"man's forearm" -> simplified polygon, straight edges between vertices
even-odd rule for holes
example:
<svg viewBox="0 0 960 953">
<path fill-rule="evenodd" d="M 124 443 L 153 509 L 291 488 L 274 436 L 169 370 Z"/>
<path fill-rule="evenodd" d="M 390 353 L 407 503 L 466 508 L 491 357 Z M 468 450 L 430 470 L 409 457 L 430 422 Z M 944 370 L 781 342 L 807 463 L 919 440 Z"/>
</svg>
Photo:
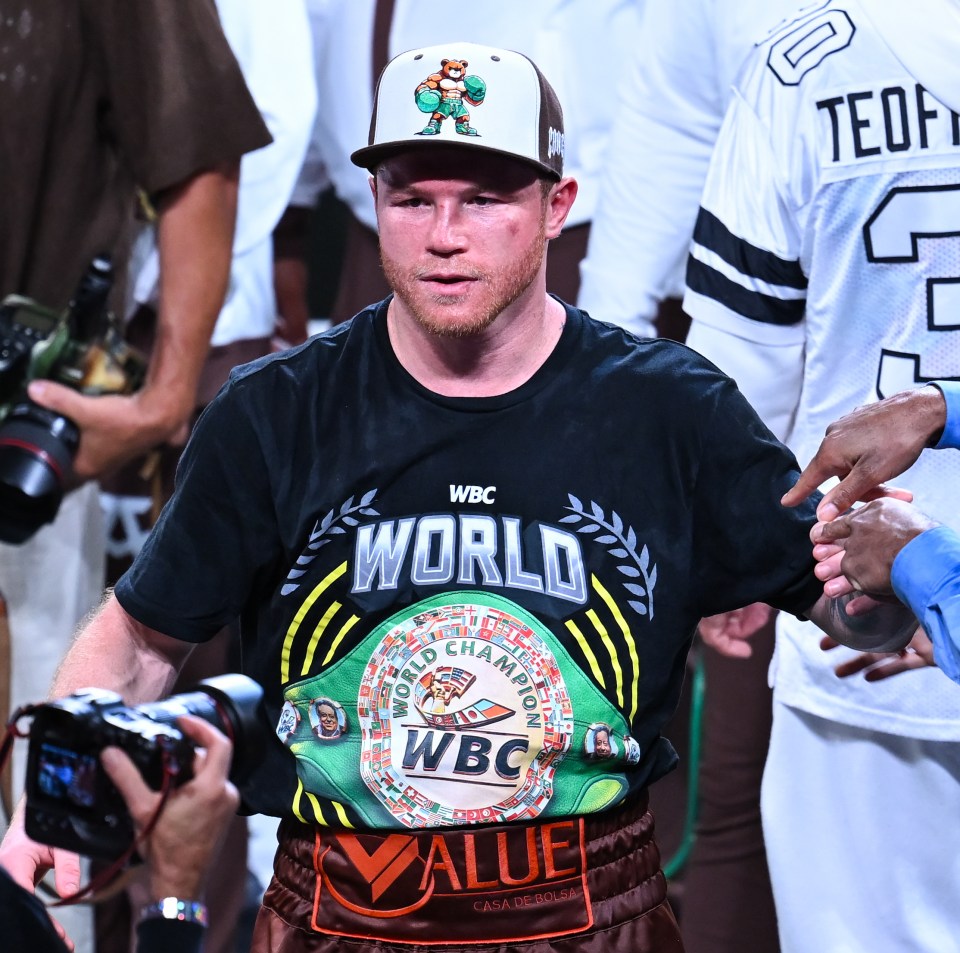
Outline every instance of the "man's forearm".
<svg viewBox="0 0 960 953">
<path fill-rule="evenodd" d="M 62 697 L 83 688 L 98 687 L 118 692 L 129 705 L 166 697 L 173 685 L 176 675 L 193 646 L 161 634 L 140 624 L 127 613 L 111 593 L 98 611 L 82 629 L 57 671 L 50 693 L 53 698 Z"/>
<path fill-rule="evenodd" d="M 161 199 L 158 238 L 160 262 L 159 310 L 157 334 L 144 392 L 159 428 L 166 429 L 168 435 L 187 420 L 194 408 L 200 371 L 206 358 L 213 328 L 224 301 L 230 274 L 239 174 L 239 162 L 199 174 L 171 191 Z"/>
</svg>

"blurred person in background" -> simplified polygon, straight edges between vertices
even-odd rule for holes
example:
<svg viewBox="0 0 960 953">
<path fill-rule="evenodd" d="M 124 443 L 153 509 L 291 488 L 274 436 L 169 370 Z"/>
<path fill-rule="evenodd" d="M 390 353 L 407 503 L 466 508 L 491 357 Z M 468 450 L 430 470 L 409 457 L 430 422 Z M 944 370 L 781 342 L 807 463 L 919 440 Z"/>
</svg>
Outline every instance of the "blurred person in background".
<svg viewBox="0 0 960 953">
<path fill-rule="evenodd" d="M 680 309 L 684 270 L 710 159 L 739 68 L 759 37 L 798 6 L 797 0 L 646 0 L 636 45 L 619 78 L 614 95 L 619 97 L 602 172 L 577 304 L 597 319 L 620 325 L 641 336 L 661 335 L 684 341 L 690 320 Z M 698 646 L 706 682 L 695 839 L 682 875 L 681 927 L 688 953 L 774 953 L 778 948 L 775 911 L 766 863 L 760 815 L 760 785 L 769 737 L 772 695 L 766 679 L 774 644 L 774 625 L 768 610 L 756 606 L 739 616 L 746 626 L 761 625 L 749 644 L 734 648 L 741 656 L 732 658 L 710 643 L 715 620 L 702 622 Z"/>
<path fill-rule="evenodd" d="M 270 141 L 224 36 L 212 0 L 137 0 L 24 0 L 0 17 L 0 43 L 5 51 L 0 87 L 0 178 L 5 184 L 0 202 L 0 294 L 20 293 L 56 310 L 64 309 L 92 258 L 106 251 L 120 279 L 111 304 L 122 309 L 122 283 L 139 187 L 157 209 L 160 295 L 158 340 L 143 389 L 131 396 L 89 397 L 49 381 L 34 381 L 28 393 L 34 401 L 71 419 L 80 429 L 80 442 L 74 468 L 77 482 L 99 477 L 154 446 L 177 437 L 192 414 L 200 372 L 228 281 L 240 158 Z M 70 642 L 77 622 L 100 602 L 104 581 L 104 533 L 95 484 L 90 482 L 65 496 L 56 520 L 19 545 L 0 545 L 0 588 L 8 608 L 12 654 L 0 664 L 14 707 L 44 696 L 53 676 L 56 659 Z M 90 949 L 89 911 L 73 910 L 71 931 L 83 953 Z"/>
<path fill-rule="evenodd" d="M 191 423 L 224 383 L 233 368 L 272 351 L 277 311 L 273 285 L 273 231 L 286 206 L 304 158 L 316 111 L 312 36 L 304 0 L 286 0 L 278 5 L 266 0 L 216 0 L 221 26 L 272 140 L 269 146 L 244 157 L 240 166 L 236 219 L 226 295 L 214 325 L 209 351 L 202 367 Z M 182 445 L 168 446 L 150 458 L 136 460 L 102 483 L 101 502 L 106 522 L 108 557 L 107 583 L 111 586 L 132 563 L 172 489 Z M 236 818 L 217 863 L 219 874 L 211 886 L 211 927 L 205 943 L 207 953 L 231 952 L 249 887 L 247 869 L 252 863 L 257 880 L 264 885 L 271 876 L 276 824 L 264 818 Z M 130 263 L 129 337 L 149 353 L 156 345 L 157 318 L 160 308 L 160 263 L 156 228 L 149 221 L 140 228 Z M 100 953 L 122 953 L 129 930 L 129 915 L 142 904 L 142 887 L 132 889 L 129 906 L 120 901 L 98 908 Z M 230 635 L 226 632 L 194 655 L 184 671 L 181 686 L 237 668 L 240 660 L 229 657 Z M 253 859 L 248 860 L 248 832 L 255 833 Z"/>
</svg>

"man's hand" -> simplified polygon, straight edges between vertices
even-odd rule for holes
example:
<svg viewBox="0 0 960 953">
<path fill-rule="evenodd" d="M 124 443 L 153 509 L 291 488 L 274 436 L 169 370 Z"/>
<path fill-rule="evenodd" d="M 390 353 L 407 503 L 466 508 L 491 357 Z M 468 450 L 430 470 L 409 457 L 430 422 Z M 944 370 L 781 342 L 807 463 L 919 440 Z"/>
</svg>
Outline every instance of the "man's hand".
<svg viewBox="0 0 960 953">
<path fill-rule="evenodd" d="M 815 523 L 810 535 L 814 546 L 813 553 L 818 562 L 814 572 L 824 583 L 824 593 L 832 599 L 858 590 L 880 598 L 894 596 L 890 577 L 893 563 L 900 550 L 915 537 L 939 524 L 907 503 L 896 499 L 877 499 L 831 521 Z"/>
<path fill-rule="evenodd" d="M 918 628 L 910 643 L 901 651 L 893 653 L 881 653 L 871 652 L 861 653 L 836 666 L 835 672 L 839 678 L 846 678 L 863 671 L 866 681 L 874 682 L 905 672 L 936 665 L 933 655 L 933 645 L 924 631 Z M 840 644 L 827 636 L 821 640 L 820 647 L 827 652 Z"/>
<path fill-rule="evenodd" d="M 55 886 L 59 895 L 66 896 L 79 889 L 80 877 L 80 858 L 75 854 L 35 842 L 26 835 L 24 824 L 24 803 L 22 799 L 11 819 L 8 829 L 0 845 L 0 863 L 17 883 L 31 892 L 49 870 L 55 869 Z"/>
<path fill-rule="evenodd" d="M 102 476 L 165 442 L 182 443 L 187 436 L 187 425 L 192 406 L 170 407 L 151 390 L 146 389 L 130 396 L 113 395 L 85 396 L 66 386 L 45 380 L 31 382 L 28 395 L 38 403 L 68 418 L 79 427 L 81 435 L 73 470 L 76 483 Z"/>
<path fill-rule="evenodd" d="M 55 869 L 55 889 L 62 898 L 75 893 L 80 887 L 80 860 L 78 855 L 37 843 L 27 836 L 24 827 L 24 802 L 22 798 L 10 821 L 9 826 L 0 846 L 0 864 L 15 882 L 29 892 L 33 893 L 36 885 L 50 869 Z M 73 951 L 75 947 L 62 924 L 55 917 L 50 916 L 51 923 L 68 950 Z"/>
<path fill-rule="evenodd" d="M 826 480 L 835 476 L 841 477 L 841 482 L 826 493 L 817 510 L 819 520 L 829 521 L 846 511 L 857 501 L 889 496 L 908 501 L 913 497 L 908 491 L 885 487 L 883 483 L 910 468 L 946 422 L 946 406 L 943 396 L 937 388 L 930 386 L 898 394 L 881 401 L 861 407 L 830 425 L 816 454 L 801 474 L 795 486 L 782 497 L 782 504 L 795 507 Z"/>
<path fill-rule="evenodd" d="M 198 717 L 182 716 L 177 724 L 198 746 L 194 762 L 194 778 L 170 793 L 154 828 L 139 849 L 149 867 L 151 893 L 155 899 L 171 896 L 194 900 L 200 897 L 207 869 L 216 848 L 239 804 L 239 795 L 233 784 L 227 779 L 233 751 L 231 742 L 218 730 Z M 138 836 L 156 811 L 162 795 L 147 786 L 132 760 L 119 748 L 107 748 L 101 754 L 101 762 L 126 802 Z"/>
<path fill-rule="evenodd" d="M 81 432 L 80 445 L 73 471 L 78 482 L 104 474 L 163 442 L 184 442 L 189 421 L 195 409 L 198 381 L 208 352 L 212 329 L 223 304 L 230 272 L 240 162 L 232 161 L 199 173 L 166 190 L 157 200 L 159 216 L 157 240 L 160 260 L 159 311 L 155 339 L 143 390 L 131 396 L 112 395 L 89 397 L 49 381 L 32 382 L 28 391 L 32 400 L 73 420 Z"/>
<path fill-rule="evenodd" d="M 719 653 L 732 658 L 748 658 L 752 656 L 753 649 L 748 640 L 768 622 L 774 610 L 769 606 L 759 602 L 740 609 L 702 619 L 699 626 L 699 632 L 704 642 Z"/>
</svg>

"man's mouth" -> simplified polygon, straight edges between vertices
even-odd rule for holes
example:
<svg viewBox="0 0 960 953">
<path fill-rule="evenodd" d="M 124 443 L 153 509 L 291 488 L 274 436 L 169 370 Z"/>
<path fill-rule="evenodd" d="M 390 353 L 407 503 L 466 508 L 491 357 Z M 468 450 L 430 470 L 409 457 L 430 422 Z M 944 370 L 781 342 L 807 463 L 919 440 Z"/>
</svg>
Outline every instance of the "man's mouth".
<svg viewBox="0 0 960 953">
<path fill-rule="evenodd" d="M 462 274 L 430 274 L 422 276 L 421 281 L 440 293 L 456 291 L 460 292 L 465 290 L 478 279 L 474 276 Z"/>
</svg>

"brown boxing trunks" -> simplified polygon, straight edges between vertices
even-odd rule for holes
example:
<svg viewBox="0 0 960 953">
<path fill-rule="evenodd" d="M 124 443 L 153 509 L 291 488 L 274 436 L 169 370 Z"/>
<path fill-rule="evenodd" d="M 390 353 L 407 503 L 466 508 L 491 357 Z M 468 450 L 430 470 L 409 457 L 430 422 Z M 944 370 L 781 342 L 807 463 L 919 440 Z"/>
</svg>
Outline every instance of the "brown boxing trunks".
<svg viewBox="0 0 960 953">
<path fill-rule="evenodd" d="M 251 953 L 409 953 L 448 953 L 453 950 L 487 953 L 680 953 L 683 949 L 676 921 L 668 903 L 651 814 L 644 800 L 608 814 L 531 823 L 408 832 L 331 831 L 284 820 L 274 873 L 256 924 Z"/>
</svg>

